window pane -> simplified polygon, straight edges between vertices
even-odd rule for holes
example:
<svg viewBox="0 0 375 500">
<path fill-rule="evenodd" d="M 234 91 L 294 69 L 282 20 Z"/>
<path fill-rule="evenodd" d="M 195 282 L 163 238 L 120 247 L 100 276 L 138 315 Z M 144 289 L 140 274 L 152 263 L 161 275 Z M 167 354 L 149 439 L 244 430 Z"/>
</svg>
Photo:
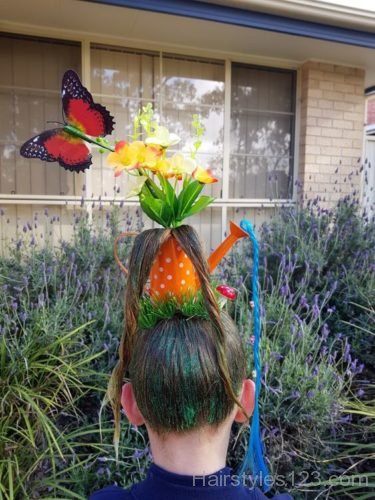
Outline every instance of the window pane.
<svg viewBox="0 0 375 500">
<path fill-rule="evenodd" d="M 141 107 L 149 102 L 153 104 L 154 109 L 158 112 L 159 88 L 159 69 L 160 63 L 158 54 L 129 49 L 92 44 L 91 49 L 91 90 L 96 100 L 105 106 L 115 118 L 115 130 L 110 140 L 128 140 L 132 133 L 133 119 Z M 128 175 L 122 175 L 115 178 L 112 169 L 105 165 L 104 157 L 97 151 L 93 151 L 93 178 L 92 183 L 94 195 L 111 196 L 115 193 L 120 197 L 128 194 Z"/>
<path fill-rule="evenodd" d="M 205 194 L 211 195 L 217 198 L 221 198 L 222 182 L 224 114 L 224 81 L 225 73 L 224 62 L 202 59 L 188 58 L 179 56 L 167 55 L 163 57 L 162 67 L 163 74 L 161 92 L 161 102 L 162 118 L 170 129 L 179 135 L 183 141 L 177 145 L 178 149 L 188 154 L 193 150 L 194 136 L 193 137 L 192 120 L 194 114 L 200 114 L 205 131 L 197 158 L 201 166 L 213 168 L 215 173 L 219 178 L 219 182 L 205 188 Z"/>
<path fill-rule="evenodd" d="M 262 69 L 233 63 L 232 74 L 230 171 L 229 194 L 230 198 L 247 198 L 257 199 L 270 198 L 283 199 L 292 197 L 293 153 L 295 106 L 294 101 L 295 87 L 294 83 L 295 75 L 294 71 L 289 71 L 270 69 Z"/>
<path fill-rule="evenodd" d="M 92 45 L 91 52 L 91 90 L 94 95 L 110 97 L 120 100 L 144 100 L 147 102 L 154 102 L 159 89 L 159 56 L 154 53 L 146 53 L 113 47 Z"/>
<path fill-rule="evenodd" d="M 70 68 L 78 72 L 80 68 L 80 45 L 74 43 L 44 39 L 27 38 L 19 36 L 0 35 L 0 59 L 2 63 L 2 69 L 0 73 L 0 105 L 2 113 L 0 124 L 0 192 L 6 194 L 16 193 L 46 195 L 75 194 L 74 176 L 54 163 L 45 163 L 35 160 L 29 160 L 20 156 L 19 149 L 23 142 L 42 131 L 55 126 L 47 121 L 62 121 L 62 111 L 60 91 L 62 77 L 65 71 Z"/>
<path fill-rule="evenodd" d="M 168 102 L 174 104 L 180 103 L 199 104 L 209 106 L 222 106 L 224 98 L 224 63 L 220 61 L 203 60 L 192 58 L 184 58 L 180 56 L 166 55 L 163 59 L 162 71 L 163 75 L 162 96 L 163 102 Z"/>
<path fill-rule="evenodd" d="M 116 124 L 115 139 L 128 139 L 132 131 L 132 120 L 141 106 L 151 102 L 157 115 L 170 131 L 179 135 L 182 140 L 171 152 L 179 150 L 189 154 L 193 149 L 194 139 L 192 125 L 193 114 L 200 114 L 206 129 L 203 139 L 203 143 L 197 158 L 201 165 L 215 169 L 217 176 L 221 176 L 223 151 L 224 97 L 224 66 L 222 62 L 189 58 L 171 55 L 163 55 L 161 62 L 158 54 L 133 50 L 93 45 L 91 51 L 92 91 L 96 100 L 106 106 L 115 117 Z M 128 177 L 124 175 L 114 179 L 113 171 L 104 165 L 103 158 L 98 153 L 94 153 L 93 183 L 95 195 L 111 195 L 114 189 L 118 189 L 119 196 L 128 193 Z M 205 188 L 205 193 L 217 197 L 221 196 L 221 182 Z"/>
</svg>

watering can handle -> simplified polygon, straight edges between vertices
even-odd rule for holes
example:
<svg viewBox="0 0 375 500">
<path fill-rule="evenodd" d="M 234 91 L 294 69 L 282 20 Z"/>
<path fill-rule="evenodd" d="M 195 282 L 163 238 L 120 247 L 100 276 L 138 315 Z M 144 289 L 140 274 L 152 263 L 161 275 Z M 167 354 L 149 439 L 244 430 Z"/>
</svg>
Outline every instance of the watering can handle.
<svg viewBox="0 0 375 500">
<path fill-rule="evenodd" d="M 128 274 L 128 270 L 122 263 L 119 257 L 118 256 L 117 249 L 117 245 L 120 239 L 127 236 L 135 236 L 139 234 L 138 232 L 128 231 L 130 232 L 123 232 L 121 233 L 115 238 L 114 243 L 114 251 L 113 249 L 115 259 L 122 272 L 127 275 Z"/>
</svg>

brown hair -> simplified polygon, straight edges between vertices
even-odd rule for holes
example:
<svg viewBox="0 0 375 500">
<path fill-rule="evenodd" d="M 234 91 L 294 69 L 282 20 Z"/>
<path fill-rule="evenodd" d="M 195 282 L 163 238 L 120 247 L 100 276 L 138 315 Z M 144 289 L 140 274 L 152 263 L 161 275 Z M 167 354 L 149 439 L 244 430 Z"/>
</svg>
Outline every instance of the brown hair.
<svg viewBox="0 0 375 500">
<path fill-rule="evenodd" d="M 172 229 L 154 229 L 142 231 L 135 239 L 130 258 L 128 278 L 125 296 L 125 327 L 119 349 L 119 360 L 112 373 L 107 393 L 113 409 L 115 421 L 115 445 L 119 442 L 121 398 L 121 389 L 125 376 L 129 370 L 135 391 L 136 400 L 145 419 L 158 430 L 185 430 L 199 425 L 204 421 L 218 423 L 225 418 L 235 403 L 241 407 L 236 394 L 239 389 L 239 385 L 245 374 L 245 358 L 240 338 L 229 318 L 220 315 L 220 311 L 213 291 L 210 285 L 209 273 L 198 236 L 194 229 L 187 225 Z M 177 317 L 159 322 L 154 328 L 147 330 L 138 330 L 138 317 L 140 309 L 140 301 L 154 261 L 162 244 L 171 236 L 175 238 L 193 264 L 199 278 L 204 304 L 211 320 Z M 164 384 L 168 380 L 174 379 L 177 386 L 168 388 L 177 394 L 182 383 L 187 383 L 188 371 L 192 376 L 197 389 L 203 392 L 195 397 L 207 401 L 202 407 L 199 415 L 194 409 L 191 419 L 188 415 L 187 406 L 182 410 L 174 406 L 175 415 L 155 415 L 146 400 L 159 384 Z M 163 372 L 159 378 L 154 376 L 152 385 L 147 379 L 152 371 L 155 375 L 156 367 Z M 187 357 L 182 355 L 183 349 L 190 350 L 192 356 L 187 363 Z M 170 396 L 163 409 L 164 412 L 171 403 Z M 193 358 L 197 368 L 192 374 Z M 213 394 L 218 395 L 219 400 L 212 399 Z M 184 362 L 186 373 L 183 373 L 182 362 Z M 198 372 L 202 377 L 198 380 Z"/>
</svg>

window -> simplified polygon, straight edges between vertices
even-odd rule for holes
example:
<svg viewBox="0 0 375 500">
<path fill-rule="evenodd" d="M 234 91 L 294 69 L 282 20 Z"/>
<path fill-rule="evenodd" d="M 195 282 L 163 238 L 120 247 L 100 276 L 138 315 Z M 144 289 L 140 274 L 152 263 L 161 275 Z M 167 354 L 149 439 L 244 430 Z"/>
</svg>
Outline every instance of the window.
<svg viewBox="0 0 375 500">
<path fill-rule="evenodd" d="M 202 164 L 213 167 L 220 174 L 222 170 L 223 156 L 224 94 L 224 62 L 190 58 L 164 54 L 142 52 L 94 45 L 91 51 L 91 59 L 92 91 L 96 99 L 108 107 L 116 119 L 116 139 L 128 138 L 132 132 L 132 120 L 141 105 L 151 102 L 156 113 L 167 126 L 182 138 L 181 143 L 175 146 L 186 152 L 192 151 L 192 124 L 193 113 L 199 113 L 206 128 L 204 139 L 198 159 Z M 93 185 L 97 189 L 101 189 L 100 195 L 112 193 L 114 180 L 112 171 L 103 165 L 101 160 L 98 156 L 93 169 L 94 174 Z M 117 180 L 121 195 L 126 193 L 126 175 Z M 209 187 L 213 196 L 220 197 L 221 188 L 218 184 Z"/>
<path fill-rule="evenodd" d="M 0 193 L 5 194 L 52 195 L 71 194 L 75 192 L 74 177 L 54 163 L 47 164 L 22 158 L 19 153 L 19 148 L 25 140 L 54 125 L 47 125 L 48 120 L 61 120 L 61 101 L 60 90 L 62 76 L 68 67 L 80 72 L 80 44 L 45 39 L 29 38 L 7 35 L 0 35 L 0 58 L 1 62 L 0 83 L 0 107 L 1 111 L 0 132 Z"/>
<path fill-rule="evenodd" d="M 274 205 L 268 201 L 287 200 L 293 197 L 293 161 L 295 114 L 295 71 L 252 66 L 229 61 L 95 44 L 87 45 L 65 41 L 0 34 L 0 56 L 3 64 L 0 79 L 0 102 L 3 118 L 0 124 L 0 192 L 8 204 L 8 212 L 13 211 L 16 217 L 29 213 L 28 218 L 44 205 L 59 207 L 66 203 L 78 206 L 83 183 L 87 186 L 86 197 L 121 201 L 128 190 L 126 176 L 114 178 L 113 171 L 104 164 L 104 156 L 93 149 L 93 166 L 83 174 L 73 175 L 55 164 L 24 159 L 19 154 L 19 148 L 25 140 L 49 127 L 47 121 L 61 120 L 61 104 L 60 89 L 62 76 L 69 67 L 80 73 L 81 57 L 90 67 L 90 82 L 83 82 L 90 88 L 95 100 L 106 106 L 116 118 L 115 139 L 128 139 L 132 131 L 132 119 L 141 105 L 151 102 L 156 113 L 166 125 L 183 139 L 176 147 L 186 153 L 192 150 L 192 114 L 200 114 L 206 129 L 202 146 L 197 158 L 202 166 L 213 168 L 222 181 L 206 187 L 206 192 L 216 198 L 215 204 L 203 213 L 192 218 L 191 223 L 200 229 L 208 251 L 220 242 L 230 219 L 248 216 L 257 227 L 274 211 Z M 30 206 L 23 198 L 21 206 L 6 198 L 13 194 L 30 196 Z M 128 211 L 134 213 L 136 201 L 127 199 Z M 85 208 L 96 211 L 99 205 L 89 202 Z M 67 231 L 69 222 L 61 225 L 61 235 Z M 61 219 L 69 212 L 60 207 Z"/>
<path fill-rule="evenodd" d="M 230 198 L 262 199 L 268 198 L 277 199 L 287 199 L 292 197 L 293 169 L 293 141 L 295 110 L 295 72 L 261 68 L 236 64 L 232 64 L 231 96 L 231 128 L 229 193 Z"/>
</svg>

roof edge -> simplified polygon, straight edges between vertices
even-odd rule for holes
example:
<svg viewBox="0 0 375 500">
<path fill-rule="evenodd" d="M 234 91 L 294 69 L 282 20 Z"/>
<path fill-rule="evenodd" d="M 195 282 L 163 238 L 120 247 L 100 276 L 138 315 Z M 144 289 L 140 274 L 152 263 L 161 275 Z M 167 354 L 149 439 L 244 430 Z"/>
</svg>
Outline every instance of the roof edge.
<svg viewBox="0 0 375 500">
<path fill-rule="evenodd" d="M 375 38 L 372 32 L 335 26 L 288 17 L 271 14 L 193 0 L 182 0 L 177 2 L 173 0 L 131 0 L 83 0 L 88 2 L 100 3 L 114 6 L 131 8 L 204 20 L 281 33 L 318 39 L 368 48 L 375 48 Z"/>
</svg>

